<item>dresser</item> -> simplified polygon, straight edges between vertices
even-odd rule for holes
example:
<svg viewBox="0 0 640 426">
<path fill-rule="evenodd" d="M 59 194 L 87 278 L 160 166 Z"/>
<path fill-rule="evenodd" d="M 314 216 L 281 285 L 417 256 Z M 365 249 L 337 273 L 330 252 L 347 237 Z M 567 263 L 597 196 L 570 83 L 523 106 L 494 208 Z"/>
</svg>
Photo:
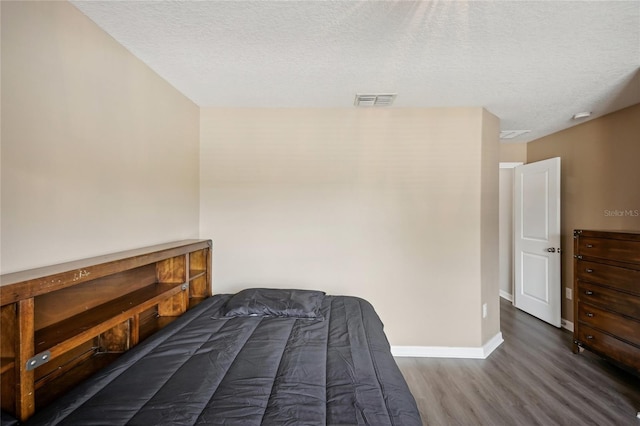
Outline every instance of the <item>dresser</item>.
<svg viewBox="0 0 640 426">
<path fill-rule="evenodd" d="M 578 352 L 580 347 L 590 350 L 636 372 L 640 372 L 640 231 L 634 232 L 575 230 L 574 235 L 574 311 L 576 319 L 574 325 L 574 352 Z"/>
</svg>

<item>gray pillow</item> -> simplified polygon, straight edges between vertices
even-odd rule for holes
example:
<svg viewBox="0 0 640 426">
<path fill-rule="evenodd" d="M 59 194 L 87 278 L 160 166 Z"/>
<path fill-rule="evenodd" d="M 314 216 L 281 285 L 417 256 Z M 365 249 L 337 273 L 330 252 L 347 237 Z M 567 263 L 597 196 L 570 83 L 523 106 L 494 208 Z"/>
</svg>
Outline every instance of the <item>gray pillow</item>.
<svg viewBox="0 0 640 426">
<path fill-rule="evenodd" d="M 322 319 L 319 310 L 325 295 L 324 292 L 312 290 L 251 288 L 240 291 L 231 297 L 226 304 L 224 310 L 225 317 L 250 316 L 272 316 L 276 317 L 317 318 Z"/>
</svg>

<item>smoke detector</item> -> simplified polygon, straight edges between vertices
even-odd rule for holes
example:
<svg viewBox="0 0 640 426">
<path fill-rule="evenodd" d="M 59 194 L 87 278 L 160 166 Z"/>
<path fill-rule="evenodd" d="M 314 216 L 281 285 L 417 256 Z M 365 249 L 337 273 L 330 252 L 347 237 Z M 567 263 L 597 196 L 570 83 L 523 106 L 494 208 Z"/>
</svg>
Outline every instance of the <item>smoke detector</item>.
<svg viewBox="0 0 640 426">
<path fill-rule="evenodd" d="M 531 132 L 531 130 L 504 130 L 500 132 L 500 139 L 512 139 L 527 133 Z"/>
<path fill-rule="evenodd" d="M 382 107 L 391 106 L 397 95 L 398 94 L 386 93 L 381 94 L 356 94 L 354 102 L 354 106 L 359 107 Z"/>
</svg>

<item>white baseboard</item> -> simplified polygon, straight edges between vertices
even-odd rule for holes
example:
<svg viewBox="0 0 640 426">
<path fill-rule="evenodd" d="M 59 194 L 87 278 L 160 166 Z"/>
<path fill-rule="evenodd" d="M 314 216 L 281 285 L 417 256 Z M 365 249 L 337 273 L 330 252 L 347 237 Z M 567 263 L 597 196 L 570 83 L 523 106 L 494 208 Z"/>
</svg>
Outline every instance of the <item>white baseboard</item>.
<svg viewBox="0 0 640 426">
<path fill-rule="evenodd" d="M 485 344 L 481 347 L 443 347 L 437 346 L 433 347 L 427 346 L 391 346 L 391 351 L 394 357 L 421 357 L 444 358 L 458 358 L 481 359 L 485 359 L 503 342 L 502 333 L 499 332 Z"/>
<path fill-rule="evenodd" d="M 567 320 L 563 318 L 562 320 L 561 318 L 561 327 L 568 330 L 572 332 L 574 331 L 574 326 L 573 322 Z"/>
<path fill-rule="evenodd" d="M 499 296 L 513 303 L 513 295 L 506 292 L 507 291 L 501 290 L 499 292 Z"/>
<path fill-rule="evenodd" d="M 483 351 L 485 355 L 483 359 L 485 359 L 496 349 L 504 342 L 501 331 L 499 332 L 491 338 L 488 342 L 483 345 Z"/>
</svg>

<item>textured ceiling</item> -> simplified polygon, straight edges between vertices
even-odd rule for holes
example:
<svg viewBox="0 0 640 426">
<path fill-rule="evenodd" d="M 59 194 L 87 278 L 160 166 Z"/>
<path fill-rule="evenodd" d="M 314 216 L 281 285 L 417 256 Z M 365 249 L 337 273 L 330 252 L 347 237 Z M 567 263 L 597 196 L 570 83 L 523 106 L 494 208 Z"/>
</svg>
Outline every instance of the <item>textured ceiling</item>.
<svg viewBox="0 0 640 426">
<path fill-rule="evenodd" d="M 201 107 L 353 107 L 355 93 L 398 93 L 393 108 L 410 107 L 483 106 L 501 119 L 501 130 L 529 129 L 533 131 L 510 141 L 526 142 L 585 121 L 570 120 L 575 112 L 594 111 L 591 119 L 640 102 L 640 1 L 436 1 L 72 1 L 74 5 L 166 80 Z"/>
</svg>

